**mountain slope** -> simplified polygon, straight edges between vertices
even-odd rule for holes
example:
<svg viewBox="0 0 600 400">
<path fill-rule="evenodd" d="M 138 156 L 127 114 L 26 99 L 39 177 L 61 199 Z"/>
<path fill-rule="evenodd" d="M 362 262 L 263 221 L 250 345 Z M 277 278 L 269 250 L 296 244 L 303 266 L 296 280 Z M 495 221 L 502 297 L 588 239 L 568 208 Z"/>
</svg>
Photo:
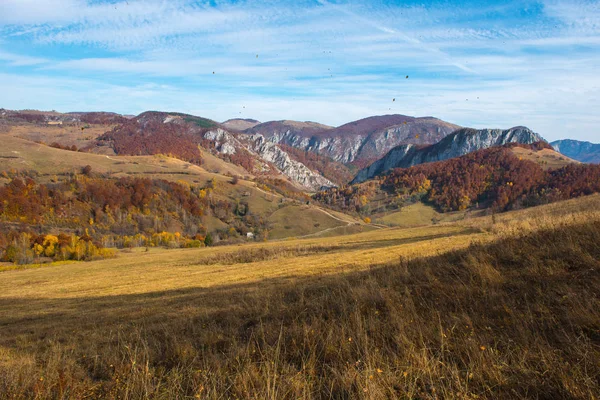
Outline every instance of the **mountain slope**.
<svg viewBox="0 0 600 400">
<path fill-rule="evenodd" d="M 555 169 L 547 168 L 543 159 L 547 156 L 547 144 L 539 142 L 529 145 L 511 143 L 480 150 L 455 158 L 413 166 L 408 168 L 395 168 L 380 178 L 338 189 L 336 188 L 317 193 L 314 198 L 330 207 L 343 212 L 356 213 L 363 218 L 383 217 L 390 212 L 394 213 L 408 205 L 421 201 L 443 212 L 491 209 L 495 212 L 532 206 L 600 192 L 600 166 L 571 162 Z M 515 152 L 515 148 L 521 148 L 532 154 L 529 158 L 523 157 L 520 152 Z"/>
<path fill-rule="evenodd" d="M 228 129 L 236 131 L 241 131 L 252 128 L 261 122 L 253 119 L 241 119 L 237 118 L 235 119 L 230 119 L 221 123 L 221 125 Z"/>
<path fill-rule="evenodd" d="M 559 140 L 551 143 L 552 146 L 559 152 L 578 161 L 588 163 L 600 163 L 600 144 L 596 144 L 584 141 L 580 141 L 567 139 L 568 140 Z"/>
<path fill-rule="evenodd" d="M 359 164 L 377 159 L 399 144 L 432 144 L 437 142 L 460 127 L 431 117 L 417 118 L 401 115 L 383 115 L 370 117 L 349 123 L 336 128 L 325 127 L 316 123 L 287 121 L 274 121 L 258 125 L 246 131 L 246 133 L 261 133 L 270 140 L 328 157 L 338 162 Z"/>
<path fill-rule="evenodd" d="M 142 155 L 161 154 L 168 154 L 199 165 L 203 163 L 201 153 L 206 151 L 232 164 L 243 167 L 250 174 L 280 178 L 282 174 L 288 178 L 300 189 L 314 191 L 335 185 L 320 174 L 293 159 L 275 143 L 268 141 L 260 134 L 250 135 L 230 132 L 222 125 L 212 120 L 185 114 L 157 112 L 145 112 L 137 117 L 127 121 L 99 138 L 96 147 L 91 149 L 96 152 L 103 147 L 110 147 L 118 154 Z"/>
<path fill-rule="evenodd" d="M 477 130 L 468 128 L 461 129 L 446 137 L 436 144 L 422 148 L 411 144 L 401 145 L 394 148 L 382 158 L 360 171 L 352 182 L 356 183 L 363 182 L 394 168 L 405 168 L 425 163 L 439 161 L 457 157 L 479 150 L 495 146 L 499 146 L 512 143 L 532 144 L 543 140 L 541 136 L 525 127 L 517 127 L 506 130 L 490 129 Z"/>
</svg>

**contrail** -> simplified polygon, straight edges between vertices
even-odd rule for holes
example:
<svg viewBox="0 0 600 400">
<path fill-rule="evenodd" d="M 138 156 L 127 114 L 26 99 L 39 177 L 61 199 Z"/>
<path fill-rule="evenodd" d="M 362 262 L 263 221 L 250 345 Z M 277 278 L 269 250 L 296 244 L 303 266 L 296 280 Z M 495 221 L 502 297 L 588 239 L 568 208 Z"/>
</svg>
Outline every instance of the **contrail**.
<svg viewBox="0 0 600 400">
<path fill-rule="evenodd" d="M 425 43 L 421 41 L 395 29 L 384 26 L 362 16 L 356 14 L 340 6 L 332 4 L 325 0 L 316 0 L 319 4 L 330 7 L 336 10 L 360 21 L 382 32 L 394 35 L 398 37 L 405 42 L 419 47 L 425 51 L 440 57 L 447 61 L 450 64 L 466 72 L 475 74 L 475 71 L 463 64 L 456 61 L 448 54 L 436 47 Z"/>
</svg>

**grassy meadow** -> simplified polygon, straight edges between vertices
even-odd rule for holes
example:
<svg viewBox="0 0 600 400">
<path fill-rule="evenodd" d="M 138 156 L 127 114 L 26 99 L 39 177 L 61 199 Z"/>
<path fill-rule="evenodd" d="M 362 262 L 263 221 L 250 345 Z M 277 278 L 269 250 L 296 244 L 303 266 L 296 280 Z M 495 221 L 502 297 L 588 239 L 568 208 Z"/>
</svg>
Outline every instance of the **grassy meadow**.
<svg viewBox="0 0 600 400">
<path fill-rule="evenodd" d="M 597 399 L 600 385 L 600 195 L 504 214 L 483 216 L 413 228 L 381 228 L 358 226 L 363 232 L 334 237 L 311 237 L 198 249 L 137 249 L 121 252 L 117 259 L 80 263 L 58 264 L 0 272 L 0 398 L 221 399 L 225 398 L 280 399 L 497 399 L 501 398 Z"/>
</svg>

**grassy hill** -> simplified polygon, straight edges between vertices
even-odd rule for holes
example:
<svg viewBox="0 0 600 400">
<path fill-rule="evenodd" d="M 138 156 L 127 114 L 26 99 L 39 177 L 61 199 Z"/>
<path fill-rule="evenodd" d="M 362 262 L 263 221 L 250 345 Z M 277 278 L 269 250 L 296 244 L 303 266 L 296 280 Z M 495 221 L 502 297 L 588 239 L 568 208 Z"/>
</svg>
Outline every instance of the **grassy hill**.
<svg viewBox="0 0 600 400">
<path fill-rule="evenodd" d="M 95 124 L 66 124 L 60 125 L 26 124 L 22 123 L 20 124 L 11 124 L 6 127 L 6 134 L 23 139 L 35 142 L 42 142 L 49 145 L 55 143 L 68 147 L 75 146 L 79 149 L 85 148 L 93 143 L 97 137 L 114 128 L 115 125 Z M 112 149 L 104 148 L 105 153 L 109 155 L 115 154 Z"/>
<path fill-rule="evenodd" d="M 253 176 L 240 173 L 245 172 L 242 168 L 226 162 L 207 153 L 203 155 L 204 163 L 202 167 L 173 158 L 160 155 L 150 156 L 112 156 L 61 150 L 8 135 L 1 135 L 3 145 L 0 149 L 0 184 L 7 184 L 12 177 L 25 173 L 33 177 L 37 183 L 48 184 L 67 179 L 73 174 L 81 173 L 85 166 L 91 166 L 92 176 L 101 176 L 105 179 L 138 178 L 158 179 L 181 183 L 195 187 L 213 186 L 211 204 L 218 209 L 218 201 L 224 201 L 233 207 L 242 202 L 258 218 L 269 222 L 273 231 L 268 238 L 280 238 L 318 233 L 334 226 L 345 226 L 359 221 L 346 216 L 346 222 L 342 222 L 330 214 L 321 212 L 319 207 L 311 206 L 303 206 L 305 211 L 301 218 L 304 223 L 295 225 L 294 229 L 287 230 L 282 227 L 290 223 L 284 219 L 294 220 L 299 202 L 285 197 L 252 180 Z M 227 229 L 234 222 L 230 217 L 218 219 L 213 215 L 206 215 L 202 220 L 202 224 L 210 231 Z M 227 174 L 241 177 L 236 184 L 232 184 L 232 178 Z"/>
<path fill-rule="evenodd" d="M 521 147 L 512 147 L 511 150 L 519 159 L 531 161 L 536 163 L 546 170 L 557 169 L 564 167 L 570 164 L 579 164 L 579 162 L 561 154 L 551 149 L 545 148 L 535 151 Z"/>
<path fill-rule="evenodd" d="M 600 255 L 596 240 L 600 232 L 600 196 L 596 195 L 541 207 L 427 227 L 383 229 L 335 238 L 312 238 L 201 249 L 122 252 L 117 259 L 0 272 L 0 392 L 9 397 L 70 398 L 289 398 L 593 398 L 600 391 L 599 376 L 600 288 Z"/>
</svg>

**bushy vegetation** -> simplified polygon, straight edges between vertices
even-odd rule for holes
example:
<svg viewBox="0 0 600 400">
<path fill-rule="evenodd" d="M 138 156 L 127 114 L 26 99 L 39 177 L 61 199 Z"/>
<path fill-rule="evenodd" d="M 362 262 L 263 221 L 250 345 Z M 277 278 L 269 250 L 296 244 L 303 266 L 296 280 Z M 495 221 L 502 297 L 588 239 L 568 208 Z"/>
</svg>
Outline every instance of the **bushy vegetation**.
<svg viewBox="0 0 600 400">
<path fill-rule="evenodd" d="M 531 161 L 520 159 L 507 146 L 493 148 L 471 153 L 462 157 L 434 163 L 428 163 L 405 169 L 399 168 L 391 171 L 374 184 L 372 183 L 331 190 L 317 194 L 316 198 L 326 204 L 335 206 L 342 210 L 360 211 L 379 191 L 401 200 L 420 199 L 435 206 L 442 211 L 458 211 L 473 207 L 488 208 L 498 211 L 503 211 L 558 201 L 598 192 L 600 191 L 600 167 L 596 165 L 572 164 L 558 169 L 545 171 L 541 166 Z M 529 147 L 533 152 L 543 145 L 536 144 Z"/>
<path fill-rule="evenodd" d="M 32 233 L 24 232 L 11 231 L 6 235 L 0 232 L 0 261 L 9 262 L 16 264 L 30 264 L 35 262 L 39 262 L 43 259 L 51 259 L 57 261 L 65 261 L 69 260 L 84 261 L 89 261 L 106 258 L 114 257 L 116 253 L 113 249 L 104 248 L 101 244 L 95 243 L 87 233 L 80 237 L 72 234 L 44 235 L 37 235 Z"/>
<path fill-rule="evenodd" d="M 193 136 L 189 135 L 180 125 L 174 124 L 165 124 L 159 119 L 150 119 L 144 122 L 143 126 L 135 119 L 128 121 L 108 132 L 98 138 L 99 142 L 108 141 L 117 154 L 138 155 L 147 155 L 162 154 L 171 155 L 175 157 L 198 165 L 202 165 L 202 160 L 198 145 Z"/>
<path fill-rule="evenodd" d="M 91 168 L 87 175 L 77 175 L 65 181 L 47 184 L 38 184 L 31 178 L 15 178 L 0 188 L 0 218 L 4 232 L 11 231 L 20 232 L 29 227 L 37 227 L 46 233 L 62 230 L 81 235 L 84 230 L 96 241 L 106 247 L 162 246 L 169 247 L 204 247 L 208 231 L 201 221 L 204 216 L 212 216 L 224 222 L 228 227 L 213 232 L 212 241 L 243 237 L 249 232 L 265 237 L 268 226 L 265 220 L 251 212 L 249 205 L 242 200 L 235 202 L 213 194 L 218 184 L 213 180 L 202 186 L 192 186 L 184 182 L 174 182 L 136 178 L 107 179 L 91 176 Z M 0 251 L 7 249 L 0 246 Z"/>
</svg>

